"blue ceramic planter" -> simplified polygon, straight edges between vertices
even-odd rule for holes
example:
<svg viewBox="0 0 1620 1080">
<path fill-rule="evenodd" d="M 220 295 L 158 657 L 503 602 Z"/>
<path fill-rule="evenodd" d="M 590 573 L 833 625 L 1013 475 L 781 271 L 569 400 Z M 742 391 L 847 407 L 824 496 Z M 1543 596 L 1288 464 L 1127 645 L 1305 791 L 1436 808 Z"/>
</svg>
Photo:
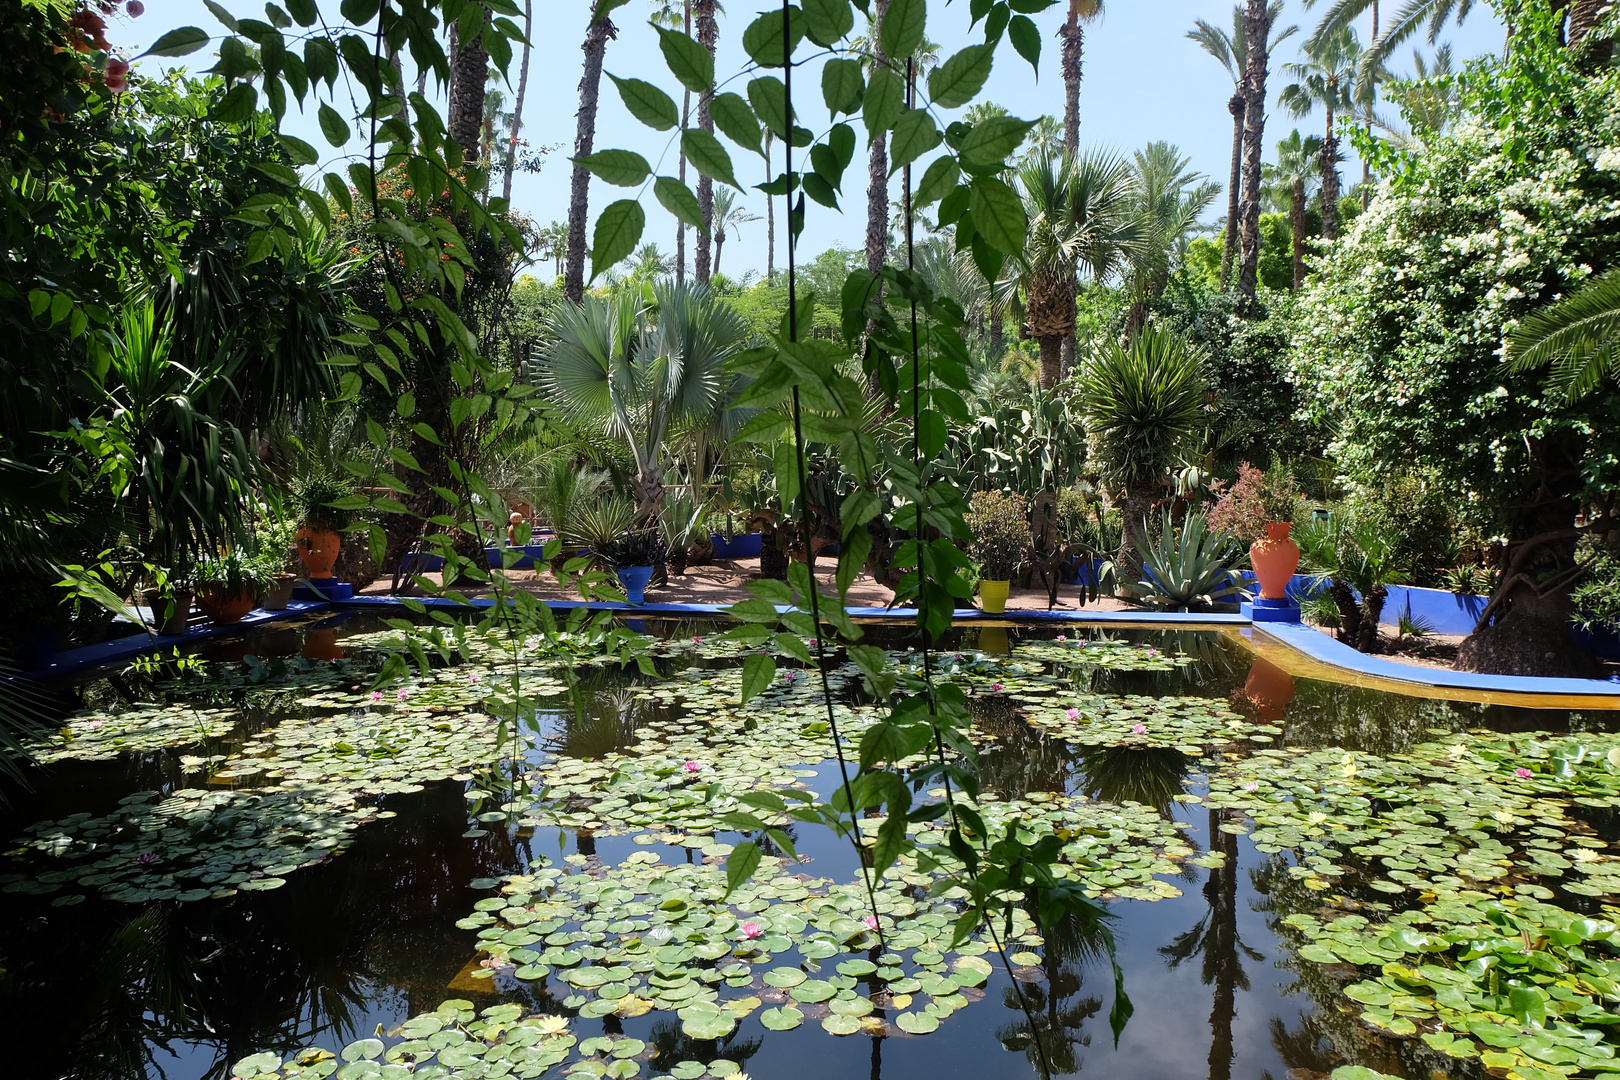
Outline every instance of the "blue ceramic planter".
<svg viewBox="0 0 1620 1080">
<path fill-rule="evenodd" d="M 627 603 L 637 606 L 644 605 L 644 591 L 653 573 L 654 566 L 622 566 L 617 568 L 617 575 L 625 590 Z"/>
</svg>

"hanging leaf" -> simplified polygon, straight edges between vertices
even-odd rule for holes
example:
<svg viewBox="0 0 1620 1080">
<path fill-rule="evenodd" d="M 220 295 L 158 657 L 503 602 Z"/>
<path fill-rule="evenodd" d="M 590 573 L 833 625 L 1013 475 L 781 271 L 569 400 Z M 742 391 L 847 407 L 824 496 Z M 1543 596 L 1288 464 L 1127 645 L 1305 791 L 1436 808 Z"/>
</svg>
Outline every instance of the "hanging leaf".
<svg viewBox="0 0 1620 1080">
<path fill-rule="evenodd" d="M 781 9 L 764 12 L 744 30 L 742 41 L 745 52 L 754 63 L 765 68 L 781 68 L 784 63 L 784 56 L 790 57 L 804 35 L 805 24 L 802 11 L 797 6 L 789 5 L 789 28 L 792 42 L 784 52 L 783 42 L 783 18 Z"/>
<path fill-rule="evenodd" d="M 859 61 L 835 58 L 827 61 L 822 70 L 822 89 L 824 101 L 828 108 L 830 117 L 835 117 L 840 113 L 852 114 L 859 108 L 863 94 L 864 82 Z"/>
<path fill-rule="evenodd" d="M 899 76 L 889 69 L 881 69 L 873 72 L 865 94 L 863 117 L 869 136 L 892 127 L 904 108 L 904 86 Z"/>
<path fill-rule="evenodd" d="M 318 120 L 323 135 L 332 146 L 340 147 L 346 144 L 351 137 L 351 129 L 343 117 L 327 103 L 321 103 L 318 112 Z"/>
<path fill-rule="evenodd" d="M 705 47 L 684 33 L 654 25 L 660 36 L 660 47 L 668 67 L 683 86 L 695 93 L 707 93 L 714 81 L 714 59 Z"/>
<path fill-rule="evenodd" d="M 1008 116 L 1000 116 L 987 119 L 975 125 L 962 139 L 958 145 L 958 152 L 963 160 L 975 165 L 1000 165 L 1017 150 L 1035 123 Z"/>
<path fill-rule="evenodd" d="M 676 127 L 679 121 L 679 115 L 674 101 L 654 84 L 635 78 L 622 79 L 609 73 L 608 77 L 615 83 L 625 107 L 641 123 L 661 131 Z"/>
<path fill-rule="evenodd" d="M 854 19 L 849 0 L 804 0 L 802 7 L 807 33 L 813 42 L 824 47 L 832 47 L 853 29 Z"/>
<path fill-rule="evenodd" d="M 970 102 L 980 91 L 992 70 L 993 46 L 986 44 L 968 46 L 956 53 L 940 67 L 931 73 L 928 79 L 929 98 L 937 107 L 955 108 Z"/>
<path fill-rule="evenodd" d="M 598 219 L 594 228 L 592 248 L 592 280 L 612 266 L 630 255 L 639 241 L 645 226 L 645 212 L 636 200 L 619 200 L 606 207 Z"/>
<path fill-rule="evenodd" d="M 895 124 L 889 147 L 891 175 L 941 143 L 941 136 L 928 112 L 922 109 L 912 109 L 906 111 Z"/>
<path fill-rule="evenodd" d="M 617 149 L 609 149 L 585 157 L 572 159 L 577 164 L 609 184 L 628 187 L 642 184 L 651 173 L 651 169 L 645 158 L 635 152 Z"/>
<path fill-rule="evenodd" d="M 690 188 L 676 178 L 660 176 L 655 181 L 654 192 L 661 205 L 679 220 L 703 232 L 703 222 L 700 204 Z"/>
<path fill-rule="evenodd" d="M 740 96 L 734 93 L 722 93 L 711 99 L 710 114 L 716 126 L 729 138 L 740 146 L 763 155 L 760 126 L 747 102 Z"/>
<path fill-rule="evenodd" d="M 748 99 L 756 115 L 776 137 L 785 141 L 789 135 L 786 91 L 783 82 L 772 76 L 763 76 L 750 81 L 747 88 Z"/>
<path fill-rule="evenodd" d="M 1008 36 L 1016 51 L 1038 72 L 1038 64 L 1041 48 L 1040 33 L 1034 22 L 1025 15 L 1013 16 L 1007 30 Z"/>
<path fill-rule="evenodd" d="M 929 165 L 918 185 L 914 199 L 914 205 L 920 208 L 928 205 L 943 198 L 955 188 L 961 175 L 960 169 L 955 158 L 948 154 L 937 159 Z"/>
<path fill-rule="evenodd" d="M 745 704 L 768 688 L 772 683 L 776 674 L 776 663 L 772 657 L 763 653 L 755 653 L 748 656 L 744 663 L 741 684 L 741 703 Z"/>
<path fill-rule="evenodd" d="M 776 447 L 773 456 L 773 462 L 778 494 L 784 508 L 793 506 L 798 498 L 800 488 L 798 463 L 796 450 L 793 442 L 783 442 Z"/>
<path fill-rule="evenodd" d="M 893 62 L 902 64 L 917 51 L 924 38 L 927 12 L 926 0 L 893 0 L 881 22 L 880 41 L 883 53 Z"/>
<path fill-rule="evenodd" d="M 162 35 L 142 56 L 176 57 L 191 54 L 209 43 L 209 34 L 193 25 L 172 30 Z"/>
<path fill-rule="evenodd" d="M 227 92 L 216 107 L 213 118 L 220 123 L 244 123 L 251 119 L 257 106 L 257 92 L 250 83 L 238 83 Z"/>
<path fill-rule="evenodd" d="M 683 133 L 681 142 L 683 151 L 688 160 L 702 174 L 713 180 L 721 181 L 735 188 L 741 188 L 735 178 L 729 154 L 715 136 L 699 128 L 692 128 Z"/>
</svg>

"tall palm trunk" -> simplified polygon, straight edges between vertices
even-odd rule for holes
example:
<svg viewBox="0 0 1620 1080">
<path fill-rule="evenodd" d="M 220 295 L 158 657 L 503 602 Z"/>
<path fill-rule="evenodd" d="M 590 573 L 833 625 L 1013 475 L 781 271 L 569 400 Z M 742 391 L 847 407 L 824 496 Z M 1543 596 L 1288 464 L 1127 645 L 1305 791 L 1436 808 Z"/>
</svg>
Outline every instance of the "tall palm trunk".
<svg viewBox="0 0 1620 1080">
<path fill-rule="evenodd" d="M 874 274 L 880 273 L 887 253 L 888 224 L 888 165 L 886 133 L 880 130 L 872 135 L 869 147 L 869 183 L 867 197 L 867 223 L 865 241 L 867 269 Z M 883 21 L 889 8 L 889 0 L 874 0 L 871 39 L 874 56 L 873 67 L 886 66 L 888 60 L 879 43 Z"/>
<path fill-rule="evenodd" d="M 699 235 L 695 236 L 694 279 L 698 285 L 707 285 L 711 275 L 710 239 L 713 235 L 713 182 L 708 176 L 699 176 L 696 193 L 704 225 Z M 715 0 L 692 0 L 697 26 L 697 40 L 707 49 L 711 56 L 715 55 L 719 28 L 715 19 Z M 700 95 L 698 106 L 698 127 L 711 135 L 715 126 L 710 113 L 710 101 L 713 91 L 712 87 Z"/>
<path fill-rule="evenodd" d="M 1068 18 L 1059 32 L 1063 39 L 1062 66 L 1065 89 L 1064 145 L 1066 156 L 1072 160 L 1079 156 L 1079 94 L 1082 77 L 1083 59 L 1083 28 L 1080 22 L 1080 0 L 1070 0 Z M 1075 356 L 1075 332 L 1072 326 L 1062 339 L 1060 361 L 1059 379 L 1073 368 Z M 1077 291 L 1078 281 L 1076 273 L 1074 285 Z"/>
<path fill-rule="evenodd" d="M 718 275 L 720 271 L 721 255 L 726 236 L 723 226 L 716 226 L 714 234 L 713 274 Z"/>
<path fill-rule="evenodd" d="M 1291 197 L 1291 219 L 1293 266 L 1293 289 L 1300 289 L 1304 281 L 1306 270 L 1303 256 L 1305 220 L 1305 196 L 1304 181 L 1297 177 L 1293 181 Z"/>
<path fill-rule="evenodd" d="M 483 44 L 480 31 L 469 36 L 469 40 L 456 42 L 453 47 L 447 128 L 449 136 L 460 146 L 465 162 L 476 163 L 479 157 L 480 137 L 484 123 L 484 106 L 487 78 L 488 56 Z"/>
<path fill-rule="evenodd" d="M 767 194 L 767 284 L 774 285 L 774 197 Z M 771 179 L 770 170 L 770 159 L 773 137 L 772 133 L 767 129 L 764 135 L 764 144 L 767 173 L 767 183 Z"/>
<path fill-rule="evenodd" d="M 573 156 L 576 160 L 592 154 L 602 68 L 607 41 L 616 37 L 616 30 L 610 18 L 594 16 L 602 0 L 592 4 L 593 19 L 583 44 L 584 68 L 579 87 L 580 102 Z M 564 294 L 566 300 L 577 305 L 583 302 L 584 272 L 587 226 L 589 172 L 582 166 L 575 163 L 571 178 Z"/>
<path fill-rule="evenodd" d="M 1238 285 L 1239 294 L 1244 300 L 1253 301 L 1256 295 L 1260 246 L 1259 225 L 1261 194 L 1261 162 L 1265 116 L 1265 100 L 1270 22 L 1267 9 L 1267 0 L 1246 0 L 1245 23 L 1247 54 L 1243 83 L 1244 109 L 1244 139 L 1240 241 L 1241 258 Z"/>
<path fill-rule="evenodd" d="M 523 47 L 519 82 L 514 108 L 507 152 L 507 158 L 502 197 L 509 202 L 511 195 L 517 143 L 526 96 L 533 33 L 532 0 L 525 0 L 525 42 Z"/>
<path fill-rule="evenodd" d="M 1370 199 L 1369 190 L 1371 174 L 1369 164 L 1364 159 L 1361 198 L 1361 205 L 1363 213 L 1367 210 Z M 1376 42 L 1379 34 L 1379 3 L 1375 0 L 1371 7 L 1372 26 L 1369 44 Z"/>
<path fill-rule="evenodd" d="M 1117 569 L 1117 584 L 1119 588 L 1136 583 L 1141 578 L 1142 558 L 1141 553 L 1146 545 L 1145 522 L 1152 505 L 1153 493 L 1149 488 L 1126 487 L 1122 501 L 1123 518 L 1120 545 L 1115 561 Z"/>
<path fill-rule="evenodd" d="M 1063 372 L 1062 360 L 1064 336 L 1043 336 L 1036 339 L 1039 347 L 1040 369 L 1039 381 L 1042 389 L 1051 389 L 1061 380 Z"/>
<path fill-rule="evenodd" d="M 1244 128 L 1245 100 L 1240 89 L 1229 99 L 1228 109 L 1233 118 L 1233 135 L 1228 187 L 1228 208 L 1223 255 L 1220 273 L 1220 290 L 1226 292 L 1237 246 L 1240 211 L 1240 189 Z"/>
<path fill-rule="evenodd" d="M 686 223 L 678 218 L 677 223 L 676 254 L 676 275 L 677 283 L 684 284 L 686 275 Z M 684 90 L 679 134 L 683 137 L 689 126 L 691 95 L 690 90 Z M 690 36 L 691 28 L 691 4 L 688 0 L 683 6 L 683 32 Z M 686 184 L 687 162 L 682 148 L 679 156 L 678 177 L 682 185 Z"/>
<path fill-rule="evenodd" d="M 1326 109 L 1326 135 L 1321 149 L 1322 195 L 1322 220 L 1324 237 L 1331 241 L 1337 238 L 1337 206 L 1339 191 L 1339 178 L 1336 166 L 1336 154 L 1337 140 L 1334 134 L 1335 113 L 1331 100 L 1333 85 L 1330 81 L 1330 97 Z"/>
</svg>

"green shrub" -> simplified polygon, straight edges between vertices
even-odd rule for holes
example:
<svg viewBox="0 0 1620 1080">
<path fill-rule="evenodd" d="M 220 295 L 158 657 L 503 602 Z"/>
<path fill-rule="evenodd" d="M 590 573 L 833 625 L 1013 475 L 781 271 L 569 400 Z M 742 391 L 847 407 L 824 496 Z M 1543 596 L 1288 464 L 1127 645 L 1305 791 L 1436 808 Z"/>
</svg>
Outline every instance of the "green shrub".
<svg viewBox="0 0 1620 1080">
<path fill-rule="evenodd" d="M 1032 541 L 1026 502 L 1022 496 L 994 491 L 973 493 L 965 520 L 973 536 L 971 552 L 980 567 L 980 578 L 987 580 L 1010 580 Z"/>
</svg>

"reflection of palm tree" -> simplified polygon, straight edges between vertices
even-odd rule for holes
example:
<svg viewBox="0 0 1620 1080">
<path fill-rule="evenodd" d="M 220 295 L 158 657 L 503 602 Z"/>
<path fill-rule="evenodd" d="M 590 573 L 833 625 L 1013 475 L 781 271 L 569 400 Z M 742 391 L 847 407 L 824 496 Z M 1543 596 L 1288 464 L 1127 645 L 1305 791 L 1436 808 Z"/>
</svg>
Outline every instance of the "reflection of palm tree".
<svg viewBox="0 0 1620 1080">
<path fill-rule="evenodd" d="M 1023 1049 L 1032 1065 L 1042 1069 L 1042 1049 L 1052 1074 L 1072 1074 L 1079 1071 L 1078 1048 L 1090 1045 L 1090 1034 L 1081 1032 L 1085 1021 L 1100 1012 L 1102 999 L 1096 996 L 1076 997 L 1082 988 L 1085 964 L 1109 955 L 1111 933 L 1102 918 L 1084 918 L 1072 913 L 1045 931 L 1042 966 L 1045 976 L 1043 984 L 1023 984 L 1021 1002 L 1019 987 L 1009 987 L 1002 992 L 1005 1008 L 1026 1011 L 1022 1019 L 997 1029 L 997 1038 L 1010 1049 Z"/>
<path fill-rule="evenodd" d="M 762 1046 L 762 1039 L 739 1039 L 737 1030 L 722 1039 L 694 1039 L 681 1032 L 680 1020 L 661 1020 L 653 1023 L 647 1041 L 658 1050 L 653 1059 L 660 1069 L 667 1070 L 668 1066 L 681 1061 L 695 1061 L 710 1062 L 720 1059 L 731 1061 L 742 1067 Z"/>
<path fill-rule="evenodd" d="M 1188 766 L 1188 758 L 1177 749 L 1165 747 L 1096 746 L 1079 749 L 1075 758 L 1081 774 L 1077 788 L 1090 798 L 1116 803 L 1134 802 L 1155 808 L 1161 816 L 1170 817 L 1171 803 L 1181 793 Z"/>
<path fill-rule="evenodd" d="M 1249 989 L 1249 980 L 1241 962 L 1244 956 L 1253 961 L 1263 960 L 1264 954 L 1245 945 L 1238 936 L 1236 916 L 1237 836 L 1221 831 L 1221 811 L 1209 811 L 1210 851 L 1220 851 L 1225 857 L 1221 865 L 1211 870 L 1203 890 L 1208 906 L 1205 915 L 1190 929 L 1159 950 L 1172 969 L 1195 956 L 1201 957 L 1201 982 L 1216 987 L 1210 1020 L 1211 1042 L 1208 1060 L 1210 1080 L 1230 1080 L 1234 1052 L 1232 1026 L 1236 1014 L 1235 992 Z"/>
</svg>

